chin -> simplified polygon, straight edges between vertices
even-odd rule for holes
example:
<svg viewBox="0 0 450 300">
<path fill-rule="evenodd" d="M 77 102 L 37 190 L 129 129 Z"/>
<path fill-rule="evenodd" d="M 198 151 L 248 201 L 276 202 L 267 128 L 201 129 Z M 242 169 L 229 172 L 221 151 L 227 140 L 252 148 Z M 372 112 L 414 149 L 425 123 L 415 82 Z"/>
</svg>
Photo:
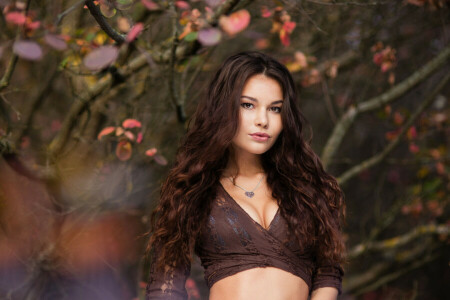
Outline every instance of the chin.
<svg viewBox="0 0 450 300">
<path fill-rule="evenodd" d="M 265 148 L 254 149 L 250 149 L 247 151 L 253 154 L 263 154 L 268 151 L 269 151 L 271 147 L 263 147 Z"/>
</svg>

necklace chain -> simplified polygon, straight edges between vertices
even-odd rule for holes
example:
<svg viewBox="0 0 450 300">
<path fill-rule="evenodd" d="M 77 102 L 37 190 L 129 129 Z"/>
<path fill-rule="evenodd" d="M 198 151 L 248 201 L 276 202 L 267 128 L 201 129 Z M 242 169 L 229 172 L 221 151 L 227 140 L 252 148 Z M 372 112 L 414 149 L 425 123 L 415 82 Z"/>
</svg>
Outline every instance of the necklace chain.
<svg viewBox="0 0 450 300">
<path fill-rule="evenodd" d="M 232 182 L 232 184 L 235 186 L 245 191 L 245 195 L 250 198 L 254 196 L 254 190 L 256 190 L 259 185 L 264 177 L 264 174 L 263 174 L 260 179 L 258 183 L 253 190 L 249 191 L 242 187 L 234 183 L 230 177 L 226 177 Z"/>
</svg>

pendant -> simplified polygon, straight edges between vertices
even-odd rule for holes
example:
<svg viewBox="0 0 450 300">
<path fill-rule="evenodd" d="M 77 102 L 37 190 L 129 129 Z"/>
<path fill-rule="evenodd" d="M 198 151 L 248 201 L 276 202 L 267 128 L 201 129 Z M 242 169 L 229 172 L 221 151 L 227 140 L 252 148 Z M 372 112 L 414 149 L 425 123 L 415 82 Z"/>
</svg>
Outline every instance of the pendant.
<svg viewBox="0 0 450 300">
<path fill-rule="evenodd" d="M 245 192 L 245 195 L 248 197 L 252 198 L 254 196 L 254 192 Z"/>
</svg>

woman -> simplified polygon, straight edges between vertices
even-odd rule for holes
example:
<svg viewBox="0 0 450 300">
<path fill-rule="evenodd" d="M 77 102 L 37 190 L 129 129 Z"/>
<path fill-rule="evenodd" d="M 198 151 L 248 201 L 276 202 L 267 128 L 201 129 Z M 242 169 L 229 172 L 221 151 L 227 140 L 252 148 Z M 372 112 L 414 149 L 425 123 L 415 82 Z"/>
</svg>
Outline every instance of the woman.
<svg viewBox="0 0 450 300">
<path fill-rule="evenodd" d="M 230 57 L 224 62 L 211 81 L 207 95 L 199 104 L 192 125 L 178 150 L 175 163 L 162 187 L 160 202 L 151 215 L 151 235 L 147 250 L 153 250 L 153 258 L 146 293 L 148 299 L 188 299 L 184 283 L 189 275 L 193 251 L 198 255 L 205 270 L 205 279 L 210 291 L 210 300 L 263 299 L 295 299 L 306 300 L 310 294 L 312 299 L 336 299 L 341 290 L 344 245 L 341 230 L 344 214 L 343 194 L 335 179 L 323 170 L 320 160 L 302 136 L 304 118 L 299 110 L 295 86 L 289 71 L 275 59 L 259 52 L 241 52 Z"/>
</svg>

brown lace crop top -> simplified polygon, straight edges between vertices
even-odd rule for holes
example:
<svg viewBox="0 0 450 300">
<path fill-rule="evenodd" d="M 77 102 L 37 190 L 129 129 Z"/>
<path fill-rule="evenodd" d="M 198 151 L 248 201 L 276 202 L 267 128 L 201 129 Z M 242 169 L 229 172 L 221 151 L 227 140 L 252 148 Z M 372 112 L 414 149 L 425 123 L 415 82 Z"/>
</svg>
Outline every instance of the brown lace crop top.
<svg viewBox="0 0 450 300">
<path fill-rule="evenodd" d="M 287 271 L 299 277 L 305 281 L 309 288 L 309 293 L 320 287 L 335 287 L 341 293 L 343 270 L 339 265 L 331 266 L 315 266 L 311 253 L 302 253 L 298 244 L 293 240 L 288 241 L 287 232 L 287 222 L 281 217 L 279 208 L 267 230 L 255 221 L 226 191 L 221 184 L 218 184 L 218 191 L 216 200 L 213 204 L 206 229 L 201 234 L 195 246 L 195 252 L 200 259 L 205 271 L 205 281 L 210 289 L 215 282 L 226 277 L 248 269 L 271 266 Z M 185 283 L 190 273 L 190 264 L 181 268 L 177 269 L 165 278 L 160 274 L 156 274 L 152 264 L 148 283 L 146 289 L 146 299 L 188 299 Z"/>
</svg>

